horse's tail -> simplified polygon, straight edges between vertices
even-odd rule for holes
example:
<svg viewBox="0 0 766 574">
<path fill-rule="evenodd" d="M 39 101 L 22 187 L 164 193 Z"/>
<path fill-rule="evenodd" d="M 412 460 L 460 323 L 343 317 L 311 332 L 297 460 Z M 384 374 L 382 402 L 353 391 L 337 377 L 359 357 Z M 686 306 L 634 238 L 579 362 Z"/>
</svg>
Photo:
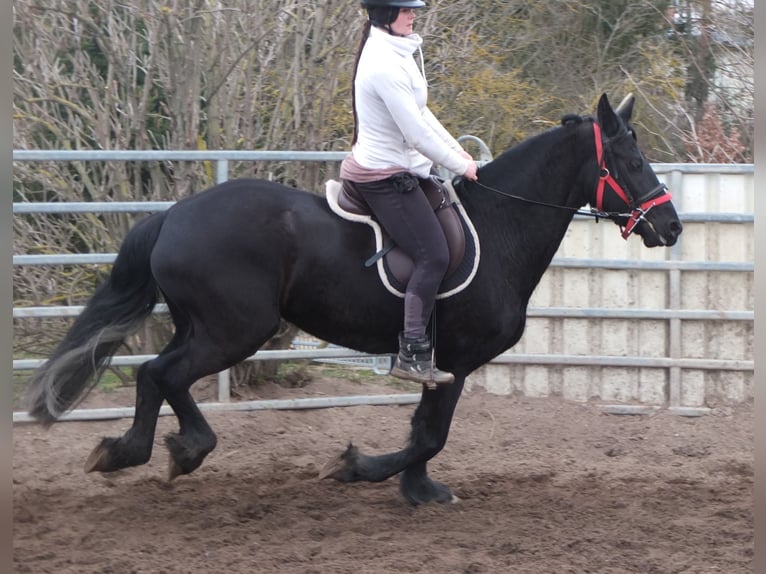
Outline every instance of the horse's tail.
<svg viewBox="0 0 766 574">
<path fill-rule="evenodd" d="M 159 298 L 159 291 L 150 268 L 150 256 L 165 218 L 164 211 L 147 217 L 132 228 L 124 239 L 108 279 L 98 287 L 63 339 L 46 362 L 36 370 L 30 381 L 26 396 L 30 415 L 42 423 L 50 424 L 85 397 L 99 379 L 111 358 L 128 335 L 132 334 L 151 313 Z"/>
</svg>

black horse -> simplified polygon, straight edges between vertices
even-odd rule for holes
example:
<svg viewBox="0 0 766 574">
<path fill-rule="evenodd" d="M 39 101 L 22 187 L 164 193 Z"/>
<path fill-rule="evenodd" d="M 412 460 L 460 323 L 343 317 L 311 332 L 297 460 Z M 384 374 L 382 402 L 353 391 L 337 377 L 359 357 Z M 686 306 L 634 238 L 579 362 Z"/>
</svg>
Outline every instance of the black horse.
<svg viewBox="0 0 766 574">
<path fill-rule="evenodd" d="M 166 399 L 179 420 L 179 431 L 164 438 L 171 455 L 170 478 L 194 471 L 216 445 L 216 437 L 188 391 L 199 378 L 224 370 L 250 356 L 276 332 L 282 318 L 321 339 L 372 354 L 395 353 L 402 324 L 402 299 L 386 291 L 374 270 L 362 266 L 371 253 L 371 234 L 366 226 L 338 219 L 321 196 L 267 181 L 245 179 L 228 181 L 178 202 L 168 210 L 142 219 L 126 236 L 108 279 L 98 288 L 61 343 L 30 380 L 30 415 L 49 425 L 87 393 L 128 334 L 136 330 L 162 296 L 167 304 L 176 328 L 172 339 L 157 357 L 141 365 L 137 375 L 136 409 L 132 427 L 120 438 L 104 438 L 89 457 L 85 470 L 107 472 L 145 463 L 150 459 L 160 405 Z M 402 496 L 412 503 L 453 500 L 449 487 L 428 477 L 427 462 L 443 448 L 466 376 L 518 342 L 525 327 L 527 303 L 578 209 L 589 204 L 628 232 L 636 232 L 647 247 L 673 245 L 683 229 L 670 198 L 641 151 L 630 123 L 634 102 L 630 95 L 615 111 L 602 94 L 595 117 L 566 116 L 559 126 L 528 139 L 480 168 L 478 183 L 455 179 L 455 191 L 477 229 L 482 258 L 472 283 L 463 291 L 437 302 L 433 326 L 438 365 L 456 375 L 454 384 L 424 390 L 413 416 L 410 440 L 403 450 L 379 456 L 364 455 L 353 445 L 325 468 L 324 475 L 343 481 L 382 481 L 399 473 Z"/>
</svg>

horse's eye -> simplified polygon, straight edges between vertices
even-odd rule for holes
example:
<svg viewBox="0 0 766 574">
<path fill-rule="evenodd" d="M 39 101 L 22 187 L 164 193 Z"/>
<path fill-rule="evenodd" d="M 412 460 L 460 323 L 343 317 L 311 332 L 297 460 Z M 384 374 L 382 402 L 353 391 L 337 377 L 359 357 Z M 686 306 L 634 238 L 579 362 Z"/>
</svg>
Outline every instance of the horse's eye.
<svg viewBox="0 0 766 574">
<path fill-rule="evenodd" d="M 632 169 L 637 170 L 641 169 L 643 164 L 642 160 L 637 158 L 635 159 L 630 160 L 629 164 Z"/>
</svg>

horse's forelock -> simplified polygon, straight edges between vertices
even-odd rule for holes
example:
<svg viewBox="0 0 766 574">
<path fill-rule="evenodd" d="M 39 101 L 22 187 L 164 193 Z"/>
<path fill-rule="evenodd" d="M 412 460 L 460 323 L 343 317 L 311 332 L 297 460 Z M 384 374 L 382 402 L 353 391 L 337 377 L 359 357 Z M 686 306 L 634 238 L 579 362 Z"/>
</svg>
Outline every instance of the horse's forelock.
<svg viewBox="0 0 766 574">
<path fill-rule="evenodd" d="M 572 125 L 577 125 L 583 122 L 583 117 L 577 114 L 567 114 L 562 117 L 561 121 L 561 125 L 565 126 Z"/>
</svg>

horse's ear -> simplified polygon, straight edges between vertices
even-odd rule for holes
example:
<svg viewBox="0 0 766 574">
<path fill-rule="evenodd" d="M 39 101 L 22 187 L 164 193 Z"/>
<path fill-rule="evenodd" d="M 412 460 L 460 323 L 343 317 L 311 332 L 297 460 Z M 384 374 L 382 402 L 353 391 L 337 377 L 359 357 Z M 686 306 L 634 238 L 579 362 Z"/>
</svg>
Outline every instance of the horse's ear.
<svg viewBox="0 0 766 574">
<path fill-rule="evenodd" d="M 635 96 L 630 92 L 622 101 L 618 106 L 615 111 L 623 120 L 626 124 L 629 123 L 632 117 L 634 108 L 635 100 Z"/>
<path fill-rule="evenodd" d="M 612 108 L 606 95 L 604 92 L 598 101 L 597 114 L 598 122 L 605 136 L 611 137 L 617 134 L 621 128 L 621 124 L 619 119 Z"/>
</svg>

